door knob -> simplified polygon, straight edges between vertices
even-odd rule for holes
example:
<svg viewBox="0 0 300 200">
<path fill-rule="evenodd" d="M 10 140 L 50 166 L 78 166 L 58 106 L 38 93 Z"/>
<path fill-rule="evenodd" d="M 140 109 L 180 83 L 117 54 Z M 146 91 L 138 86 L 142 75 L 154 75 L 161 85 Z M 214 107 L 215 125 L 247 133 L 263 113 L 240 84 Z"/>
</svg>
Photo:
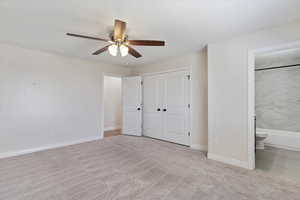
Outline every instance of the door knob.
<svg viewBox="0 0 300 200">
<path fill-rule="evenodd" d="M 159 109 L 158 107 L 157 111 L 161 111 L 160 107 Z"/>
<path fill-rule="evenodd" d="M 168 109 L 163 109 L 164 112 L 168 111 L 166 110 Z"/>
<path fill-rule="evenodd" d="M 137 108 L 137 110 L 141 110 L 141 108 Z"/>
</svg>

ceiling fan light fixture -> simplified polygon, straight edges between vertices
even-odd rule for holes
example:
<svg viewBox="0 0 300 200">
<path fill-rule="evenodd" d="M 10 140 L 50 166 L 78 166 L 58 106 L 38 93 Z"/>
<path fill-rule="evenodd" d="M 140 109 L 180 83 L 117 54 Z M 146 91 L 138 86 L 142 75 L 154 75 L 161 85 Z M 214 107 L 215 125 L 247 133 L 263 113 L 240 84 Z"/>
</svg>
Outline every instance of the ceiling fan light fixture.
<svg viewBox="0 0 300 200">
<path fill-rule="evenodd" d="M 113 45 L 110 45 L 108 49 L 110 54 L 113 56 L 117 56 L 118 50 L 118 46 L 115 44 L 111 44 Z"/>
<path fill-rule="evenodd" d="M 110 51 L 108 52 L 113 56 L 117 56 L 119 50 L 122 57 L 126 56 L 129 54 L 134 57 L 139 58 L 143 56 L 131 46 L 165 46 L 165 41 L 151 40 L 128 40 L 128 35 L 126 35 L 126 22 L 119 20 L 115 20 L 114 28 L 112 33 L 108 36 L 110 36 L 110 40 L 97 37 L 84 35 L 69 33 L 66 34 L 69 36 L 88 39 L 89 39 L 106 42 L 109 43 L 109 44 L 94 52 L 92 55 L 98 55 L 106 51 Z"/>
<path fill-rule="evenodd" d="M 128 55 L 128 51 L 129 51 L 128 47 L 124 45 L 120 45 L 119 49 L 120 49 L 121 56 L 123 57 Z"/>
</svg>

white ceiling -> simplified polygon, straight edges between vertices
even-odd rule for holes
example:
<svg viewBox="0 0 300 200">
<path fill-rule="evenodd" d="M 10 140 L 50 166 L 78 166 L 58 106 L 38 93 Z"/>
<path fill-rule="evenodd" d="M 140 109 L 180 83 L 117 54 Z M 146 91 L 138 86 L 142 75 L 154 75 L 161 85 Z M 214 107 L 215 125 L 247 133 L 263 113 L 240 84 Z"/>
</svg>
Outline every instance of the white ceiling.
<svg viewBox="0 0 300 200">
<path fill-rule="evenodd" d="M 0 0 L 0 42 L 10 43 L 24 47 L 88 59 L 94 59 L 104 62 L 123 65 L 135 65 L 153 62 L 157 60 L 190 52 L 200 49 L 209 42 L 231 37 L 263 28 L 282 24 L 300 18 L 300 0 L 294 0 L 125 0 Z M 96 56 L 90 55 L 106 44 L 98 41 L 67 37 L 64 33 L 69 32 L 94 36 L 106 37 L 113 27 L 114 19 L 126 20 L 128 28 L 127 33 L 131 39 L 157 39 L 166 41 L 166 47 L 135 47 L 143 56 L 140 60 L 130 56 L 124 57 L 112 57 L 107 52 L 102 55 Z"/>
</svg>

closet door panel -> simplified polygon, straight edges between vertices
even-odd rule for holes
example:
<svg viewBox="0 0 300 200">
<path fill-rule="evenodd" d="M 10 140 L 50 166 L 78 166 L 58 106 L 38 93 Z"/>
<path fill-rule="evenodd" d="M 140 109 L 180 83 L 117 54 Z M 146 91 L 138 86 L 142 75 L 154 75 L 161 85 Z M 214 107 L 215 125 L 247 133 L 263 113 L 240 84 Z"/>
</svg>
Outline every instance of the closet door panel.
<svg viewBox="0 0 300 200">
<path fill-rule="evenodd" d="M 188 134 L 189 130 L 189 110 L 188 106 L 189 102 L 189 88 L 188 71 L 181 71 L 177 72 L 174 72 L 164 75 L 164 82 L 163 86 L 164 90 L 163 101 L 164 104 L 163 119 L 164 124 L 163 129 L 163 139 L 180 144 L 189 145 L 189 138 Z"/>
<path fill-rule="evenodd" d="M 143 95 L 144 99 L 143 106 L 144 110 L 143 111 L 143 134 L 146 136 L 161 139 L 162 135 L 163 126 L 162 117 L 162 110 L 161 105 L 162 107 L 161 81 L 162 81 L 161 76 L 145 76 L 143 82 Z"/>
</svg>

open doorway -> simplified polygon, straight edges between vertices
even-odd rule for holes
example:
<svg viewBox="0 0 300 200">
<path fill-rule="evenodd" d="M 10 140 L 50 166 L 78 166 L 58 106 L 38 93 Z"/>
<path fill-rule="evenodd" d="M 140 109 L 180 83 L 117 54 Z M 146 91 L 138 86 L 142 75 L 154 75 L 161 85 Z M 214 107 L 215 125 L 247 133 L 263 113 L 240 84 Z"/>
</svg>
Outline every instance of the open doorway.
<svg viewBox="0 0 300 200">
<path fill-rule="evenodd" d="M 279 176 L 300 180 L 299 165 L 300 167 L 300 47 L 299 42 L 291 45 L 255 51 L 252 58 L 252 76 L 249 76 L 250 93 L 249 97 L 249 114 L 250 124 L 249 145 L 251 145 L 251 138 L 254 139 L 249 151 L 250 161 L 252 156 L 252 163 L 250 163 L 250 167 L 270 173 Z"/>
<path fill-rule="evenodd" d="M 120 77 L 110 76 L 104 75 L 104 137 L 108 137 L 120 135 L 121 134 L 122 118 L 122 78 Z"/>
</svg>

